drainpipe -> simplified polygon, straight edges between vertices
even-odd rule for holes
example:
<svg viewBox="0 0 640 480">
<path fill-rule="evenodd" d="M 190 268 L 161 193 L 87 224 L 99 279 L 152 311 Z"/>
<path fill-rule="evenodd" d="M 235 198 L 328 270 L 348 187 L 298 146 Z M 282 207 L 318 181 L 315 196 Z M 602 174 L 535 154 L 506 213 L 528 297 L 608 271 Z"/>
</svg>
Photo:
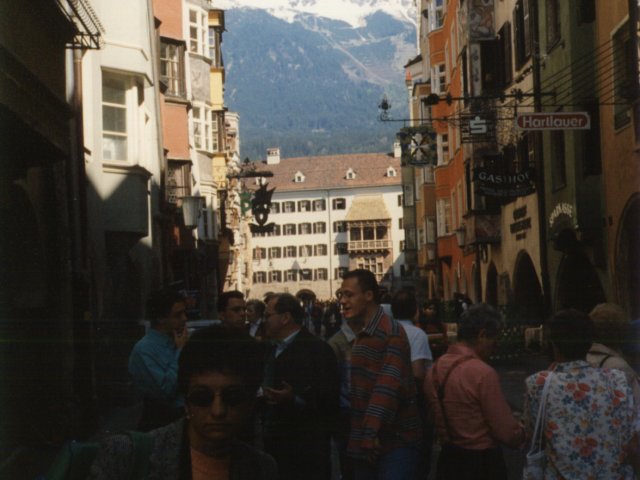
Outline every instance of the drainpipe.
<svg viewBox="0 0 640 480">
<path fill-rule="evenodd" d="M 539 231 L 540 263 L 540 269 L 543 294 L 543 313 L 545 318 L 551 314 L 551 289 L 548 268 L 548 249 L 546 215 L 546 204 L 545 179 L 542 133 L 537 131 L 534 136 L 535 142 L 536 188 L 538 209 Z M 533 72 L 534 109 L 537 113 L 542 111 L 540 60 L 540 39 L 538 14 L 539 16 L 538 0 L 530 0 L 529 5 L 530 9 L 529 16 L 533 23 L 530 29 L 531 51 Z"/>
<path fill-rule="evenodd" d="M 634 86 L 632 109 L 636 147 L 635 150 L 640 152 L 640 75 L 638 63 L 638 51 L 640 39 L 638 38 L 637 31 L 638 26 L 640 5 L 637 0 L 628 0 L 629 16 L 629 22 L 630 38 L 635 40 L 635 45 L 632 45 L 633 55 L 631 68 L 632 78 L 635 79 Z"/>
</svg>

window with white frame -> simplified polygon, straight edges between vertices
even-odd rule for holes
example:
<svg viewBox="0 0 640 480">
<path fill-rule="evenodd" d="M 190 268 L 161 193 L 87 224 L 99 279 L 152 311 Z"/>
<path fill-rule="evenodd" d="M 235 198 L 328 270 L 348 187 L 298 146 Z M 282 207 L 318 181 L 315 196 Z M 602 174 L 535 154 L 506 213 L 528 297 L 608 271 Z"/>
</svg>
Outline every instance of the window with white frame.
<svg viewBox="0 0 640 480">
<path fill-rule="evenodd" d="M 142 94 L 135 77 L 112 73 L 104 71 L 102 75 L 102 145 L 103 161 L 114 161 L 131 162 L 135 156 L 136 128 L 140 105 L 138 96 Z"/>
<path fill-rule="evenodd" d="M 319 245 L 314 245 L 314 255 L 317 256 L 326 256 L 327 254 L 328 248 L 327 250 L 327 245 L 323 244 L 317 244 Z"/>
<path fill-rule="evenodd" d="M 307 212 L 311 210 L 311 202 L 308 200 L 302 200 L 298 202 L 298 211 L 301 212 Z"/>
<path fill-rule="evenodd" d="M 386 174 L 387 177 L 395 177 L 397 174 L 396 170 L 392 167 L 388 167 Z"/>
<path fill-rule="evenodd" d="M 277 202 L 272 202 L 270 206 L 270 212 L 268 212 L 272 214 L 276 214 L 280 213 L 280 204 Z"/>
<path fill-rule="evenodd" d="M 272 259 L 276 258 L 281 258 L 281 247 L 270 247 L 269 250 L 269 258 Z"/>
<path fill-rule="evenodd" d="M 308 269 L 301 269 L 299 272 L 300 280 L 304 281 L 306 280 L 307 281 L 312 280 L 312 270 L 307 268 Z"/>
<path fill-rule="evenodd" d="M 346 222 L 342 221 L 335 221 L 337 222 L 333 222 L 333 232 L 336 233 L 346 232 L 347 231 Z"/>
<path fill-rule="evenodd" d="M 356 178 L 356 174 L 354 170 L 351 168 L 349 168 L 346 173 L 345 176 L 345 177 L 347 180 L 351 180 Z"/>
<path fill-rule="evenodd" d="M 313 225 L 313 233 L 318 234 L 326 233 L 326 223 L 324 222 L 315 222 Z"/>
<path fill-rule="evenodd" d="M 317 199 L 313 201 L 313 211 L 325 211 L 326 209 L 326 201 L 323 199 Z"/>
<path fill-rule="evenodd" d="M 346 243 L 341 242 L 339 243 L 335 243 L 334 246 L 334 254 L 339 255 L 344 254 L 348 254 L 348 244 Z"/>
<path fill-rule="evenodd" d="M 328 278 L 328 270 L 325 268 L 320 268 L 315 270 L 314 271 L 314 280 L 327 280 Z"/>
<path fill-rule="evenodd" d="M 266 234 L 268 235 L 266 236 L 280 236 L 281 234 L 281 226 L 276 224 L 277 225 L 274 225 L 272 230 Z"/>
<path fill-rule="evenodd" d="M 444 18 L 444 0 L 430 0 L 429 10 L 430 30 L 435 30 L 440 28 L 443 26 Z"/>
<path fill-rule="evenodd" d="M 198 8 L 189 8 L 188 12 L 189 28 L 189 52 L 198 54 L 204 56 L 208 53 L 208 15 L 206 11 Z"/>
<path fill-rule="evenodd" d="M 298 171 L 294 176 L 294 182 L 296 183 L 300 183 L 304 182 L 306 177 L 305 177 L 303 173 Z"/>
<path fill-rule="evenodd" d="M 266 259 L 267 253 L 266 248 L 256 247 L 253 250 L 253 259 L 255 260 Z"/>
<path fill-rule="evenodd" d="M 298 270 L 292 269 L 285 271 L 285 281 L 292 282 L 293 282 L 297 281 L 298 275 Z"/>
<path fill-rule="evenodd" d="M 296 235 L 296 225 L 294 224 L 284 224 L 283 227 L 283 235 Z"/>
<path fill-rule="evenodd" d="M 312 228 L 311 223 L 302 223 L 298 225 L 298 231 L 300 235 L 307 234 L 311 234 L 312 232 Z"/>
<path fill-rule="evenodd" d="M 334 269 L 334 279 L 342 279 L 343 277 L 349 270 L 347 267 L 339 267 Z"/>
<path fill-rule="evenodd" d="M 303 245 L 299 247 L 299 256 L 304 257 L 308 257 L 313 255 L 313 249 L 311 245 Z"/>
<path fill-rule="evenodd" d="M 291 201 L 286 201 L 282 203 L 282 212 L 285 213 L 294 213 L 295 211 L 295 202 Z"/>
<path fill-rule="evenodd" d="M 194 147 L 199 150 L 206 151 L 211 151 L 211 112 L 210 108 L 203 104 L 194 104 L 192 109 L 193 127 L 193 133 Z"/>
<path fill-rule="evenodd" d="M 269 272 L 269 279 L 270 283 L 278 283 L 282 281 L 282 272 L 277 270 L 275 270 Z"/>
<path fill-rule="evenodd" d="M 266 283 L 266 272 L 262 271 L 257 271 L 259 272 L 254 272 L 253 277 L 253 282 L 257 284 L 258 283 Z"/>
<path fill-rule="evenodd" d="M 212 63 L 212 67 L 221 67 L 221 55 L 220 51 L 221 35 L 221 27 L 217 26 L 208 26 L 208 57 Z"/>
<path fill-rule="evenodd" d="M 445 94 L 446 92 L 447 81 L 446 67 L 445 63 L 441 63 L 436 65 L 431 68 L 431 81 L 433 86 L 432 88 L 434 93 L 441 94 Z"/>
<path fill-rule="evenodd" d="M 296 246 L 285 246 L 284 249 L 284 255 L 282 255 L 286 258 L 290 258 L 298 256 L 297 255 L 297 250 Z"/>
<path fill-rule="evenodd" d="M 344 198 L 336 198 L 332 200 L 332 209 L 335 210 L 342 210 L 346 209 L 346 199 Z"/>
<path fill-rule="evenodd" d="M 445 199 L 439 199 L 437 202 L 437 232 L 438 236 L 442 236 L 451 233 L 451 200 L 447 198 Z"/>
<path fill-rule="evenodd" d="M 183 97 L 185 96 L 184 73 L 184 46 L 183 42 L 177 42 L 170 39 L 162 38 L 160 48 L 160 74 L 162 79 L 167 85 L 166 95 Z"/>
<path fill-rule="evenodd" d="M 449 138 L 448 134 L 437 134 L 438 165 L 445 165 L 449 163 L 449 144 L 448 140 Z"/>
<path fill-rule="evenodd" d="M 220 125 L 222 124 L 223 112 L 211 111 L 211 151 L 216 152 L 221 152 L 221 132 Z"/>
</svg>

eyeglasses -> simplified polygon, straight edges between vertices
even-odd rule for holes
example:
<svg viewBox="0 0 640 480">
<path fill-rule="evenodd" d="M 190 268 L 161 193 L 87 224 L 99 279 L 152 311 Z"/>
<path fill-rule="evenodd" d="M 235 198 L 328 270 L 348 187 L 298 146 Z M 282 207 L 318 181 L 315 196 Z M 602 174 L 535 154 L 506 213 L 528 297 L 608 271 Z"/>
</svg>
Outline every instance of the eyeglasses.
<svg viewBox="0 0 640 480">
<path fill-rule="evenodd" d="M 218 392 L 223 403 L 228 407 L 234 407 L 250 401 L 256 398 L 256 392 L 248 388 L 235 388 L 231 389 L 225 389 Z M 187 394 L 186 401 L 191 405 L 198 407 L 209 407 L 215 399 L 216 393 L 208 389 L 197 389 Z"/>
</svg>

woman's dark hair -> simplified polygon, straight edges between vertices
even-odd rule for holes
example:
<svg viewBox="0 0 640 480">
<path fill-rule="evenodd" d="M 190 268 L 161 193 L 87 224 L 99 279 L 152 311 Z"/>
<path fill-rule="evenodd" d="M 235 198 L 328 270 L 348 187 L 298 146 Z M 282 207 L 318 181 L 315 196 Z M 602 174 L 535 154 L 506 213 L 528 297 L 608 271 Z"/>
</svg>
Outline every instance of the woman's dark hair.
<svg viewBox="0 0 640 480">
<path fill-rule="evenodd" d="M 391 300 L 391 310 L 395 319 L 412 320 L 417 312 L 417 301 L 415 295 L 411 292 L 407 290 L 400 290 L 394 294 Z"/>
<path fill-rule="evenodd" d="M 247 387 L 258 389 L 262 382 L 264 370 L 265 347 L 263 343 L 257 341 L 246 332 L 239 329 L 222 325 L 213 325 L 196 331 L 188 340 L 180 355 L 178 363 L 178 388 L 182 393 L 186 393 L 190 379 L 193 375 L 206 372 L 218 372 L 240 376 L 246 383 Z"/>
<path fill-rule="evenodd" d="M 163 289 L 151 292 L 148 297 L 146 304 L 146 315 L 152 325 L 157 325 L 162 320 L 168 317 L 174 305 L 179 302 L 185 302 L 185 298 L 179 291 L 169 288 L 163 288 Z"/>
<path fill-rule="evenodd" d="M 593 322 L 588 314 L 575 309 L 565 309 L 557 312 L 545 323 L 544 334 L 546 341 L 555 345 L 559 353 L 563 355 L 567 360 L 572 360 L 585 359 L 588 352 L 593 342 L 594 330 Z"/>
<path fill-rule="evenodd" d="M 470 307 L 462 313 L 458 322 L 458 327 L 457 336 L 459 340 L 474 342 L 478 337 L 481 330 L 485 330 L 487 337 L 494 337 L 498 335 L 502 321 L 500 314 L 492 307 L 484 302 Z"/>
</svg>

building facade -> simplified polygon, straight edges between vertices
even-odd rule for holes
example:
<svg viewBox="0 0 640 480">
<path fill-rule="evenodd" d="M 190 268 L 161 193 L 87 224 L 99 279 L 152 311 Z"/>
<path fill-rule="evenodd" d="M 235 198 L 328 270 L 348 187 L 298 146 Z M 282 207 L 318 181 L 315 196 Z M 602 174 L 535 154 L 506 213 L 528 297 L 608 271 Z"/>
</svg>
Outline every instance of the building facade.
<svg viewBox="0 0 640 480">
<path fill-rule="evenodd" d="M 392 154 L 366 154 L 280 159 L 277 149 L 261 167 L 273 173 L 273 177 L 245 181 L 245 189 L 252 190 L 259 188 L 261 182 L 268 181 L 268 189 L 274 189 L 268 222 L 274 224 L 272 232 L 267 234 L 253 234 L 248 245 L 252 254 L 247 266 L 251 281 L 244 292 L 249 296 L 260 298 L 268 291 L 284 291 L 294 294 L 303 289 L 312 290 L 319 299 L 331 299 L 341 283 L 341 277 L 346 271 L 356 268 L 364 268 L 373 271 L 381 284 L 390 290 L 401 288 L 407 269 L 403 253 L 404 243 L 404 232 L 402 228 L 402 188 L 400 180 L 400 160 Z"/>
</svg>

